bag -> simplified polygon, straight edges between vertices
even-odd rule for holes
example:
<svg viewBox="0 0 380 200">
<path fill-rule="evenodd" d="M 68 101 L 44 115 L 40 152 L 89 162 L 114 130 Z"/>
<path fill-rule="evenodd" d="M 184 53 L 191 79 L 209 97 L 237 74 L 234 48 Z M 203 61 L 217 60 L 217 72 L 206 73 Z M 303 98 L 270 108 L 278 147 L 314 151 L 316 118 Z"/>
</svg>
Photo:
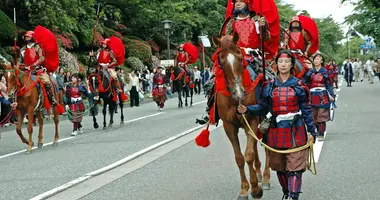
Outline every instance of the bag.
<svg viewBox="0 0 380 200">
<path fill-rule="evenodd" d="M 140 90 L 139 92 L 138 96 L 139 94 L 139 99 L 140 101 L 144 100 L 144 96 Z"/>
<path fill-rule="evenodd" d="M 259 127 L 260 132 L 264 134 L 268 133 L 268 131 L 270 127 L 272 118 L 272 114 L 269 112 L 266 116 L 266 118 L 260 123 L 258 129 Z"/>
</svg>

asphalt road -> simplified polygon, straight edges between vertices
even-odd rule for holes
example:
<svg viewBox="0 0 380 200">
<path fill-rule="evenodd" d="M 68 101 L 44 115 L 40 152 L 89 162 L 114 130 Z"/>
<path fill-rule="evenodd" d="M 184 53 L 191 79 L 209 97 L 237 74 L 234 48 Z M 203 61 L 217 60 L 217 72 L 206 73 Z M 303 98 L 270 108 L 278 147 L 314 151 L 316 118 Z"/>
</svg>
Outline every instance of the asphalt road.
<svg viewBox="0 0 380 200">
<path fill-rule="evenodd" d="M 200 130 L 194 131 L 153 150 L 114 169 L 94 177 L 57 194 L 49 199 L 81 199 L 86 200 L 101 199 L 123 199 L 140 200 L 161 199 L 165 200 L 184 199 L 195 200 L 224 199 L 228 200 L 236 199 L 240 188 L 240 180 L 231 145 L 222 128 L 213 128 L 211 135 L 211 146 L 205 149 L 197 147 L 193 141 Z M 129 123 L 120 128 L 115 124 L 114 129 L 104 132 L 91 129 L 92 122 L 86 118 L 84 125 L 88 128 L 85 134 L 63 142 L 56 149 L 50 146 L 35 150 L 30 156 L 22 153 L 0 159 L 2 168 L 0 176 L 1 199 L 28 199 L 56 188 L 95 170 L 116 162 L 152 145 L 197 126 L 194 121 L 204 110 L 204 102 L 191 108 L 176 109 L 176 100 L 170 100 L 168 108 L 161 114 Z M 316 152 L 318 159 L 317 167 L 318 175 L 314 176 L 308 172 L 304 174 L 302 199 L 372 199 L 379 199 L 380 178 L 380 148 L 378 144 L 380 131 L 379 115 L 380 83 L 376 78 L 375 84 L 371 85 L 367 82 L 353 83 L 353 88 L 346 88 L 344 82 L 339 93 L 335 122 L 327 124 L 327 135 L 324 143 L 318 143 L 322 150 Z M 0 156 L 25 149 L 14 133 L 4 133 L 0 143 L 2 147 Z M 147 104 L 137 108 L 126 109 L 126 121 L 156 113 L 154 104 Z M 275 175 L 272 171 L 271 190 L 265 191 L 263 199 L 281 199 L 282 192 Z M 71 130 L 70 122 L 62 122 L 61 138 L 69 137 Z M 51 127 L 45 127 L 45 143 L 52 141 Z M 198 96 L 196 102 L 204 101 L 204 97 Z M 240 136 L 243 145 L 245 140 L 243 132 Z M 263 149 L 259 148 L 261 158 L 263 158 Z"/>
<path fill-rule="evenodd" d="M 22 144 L 14 130 L 10 130 L 2 133 L 2 139 L 0 139 L 0 164 L 1 168 L 0 179 L 0 186 L 1 190 L 0 199 L 15 200 L 29 199 L 37 195 L 85 174 L 103 167 L 133 153 L 181 132 L 197 126 L 195 123 L 195 117 L 200 115 L 203 111 L 205 107 L 205 98 L 201 95 L 196 95 L 194 103 L 198 104 L 190 108 L 177 109 L 177 99 L 171 99 L 167 101 L 167 105 L 163 112 L 158 112 L 155 104 L 151 103 L 143 104 L 139 107 L 128 108 L 124 110 L 126 124 L 120 127 L 120 114 L 116 115 L 113 128 L 106 131 L 99 129 L 95 131 L 92 127 L 92 118 L 86 116 L 83 122 L 85 133 L 74 137 L 70 137 L 72 130 L 72 124 L 68 121 L 62 121 L 60 124 L 60 139 L 69 138 L 69 139 L 60 143 L 57 147 L 45 146 L 41 149 L 35 149 L 32 154 L 28 155 L 24 153 L 26 145 Z M 53 124 L 49 124 L 44 127 L 44 143 L 53 142 L 54 131 Z M 38 129 L 34 126 L 34 142 L 37 143 L 37 135 Z M 98 117 L 98 122 L 103 120 L 102 113 Z M 14 155 L 9 154 L 20 151 L 20 152 Z M 24 135 L 26 135 L 25 128 Z"/>
</svg>

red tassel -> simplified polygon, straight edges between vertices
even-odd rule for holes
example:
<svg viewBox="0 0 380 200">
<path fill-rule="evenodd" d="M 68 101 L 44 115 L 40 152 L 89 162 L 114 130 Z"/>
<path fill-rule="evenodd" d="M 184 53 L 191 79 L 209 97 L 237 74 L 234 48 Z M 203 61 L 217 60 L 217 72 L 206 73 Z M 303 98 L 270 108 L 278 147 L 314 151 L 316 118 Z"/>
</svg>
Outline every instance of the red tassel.
<svg viewBox="0 0 380 200">
<path fill-rule="evenodd" d="M 46 90 L 43 86 L 44 100 L 44 108 L 48 110 L 50 110 L 51 107 L 49 101 Z"/>
<path fill-rule="evenodd" d="M 64 107 L 60 104 L 57 104 L 57 111 L 59 115 L 62 115 L 65 111 Z"/>
<path fill-rule="evenodd" d="M 196 137 L 195 141 L 197 145 L 205 148 L 209 146 L 210 145 L 209 134 L 210 136 L 210 131 L 208 130 L 209 128 L 209 123 L 206 128 L 207 129 L 202 130 L 202 132 Z"/>
<path fill-rule="evenodd" d="M 121 101 L 124 102 L 128 100 L 128 96 L 123 93 L 125 92 L 121 92 Z"/>
<path fill-rule="evenodd" d="M 117 95 L 116 91 L 114 90 L 112 90 L 113 96 L 113 102 L 116 102 L 118 98 Z"/>
</svg>

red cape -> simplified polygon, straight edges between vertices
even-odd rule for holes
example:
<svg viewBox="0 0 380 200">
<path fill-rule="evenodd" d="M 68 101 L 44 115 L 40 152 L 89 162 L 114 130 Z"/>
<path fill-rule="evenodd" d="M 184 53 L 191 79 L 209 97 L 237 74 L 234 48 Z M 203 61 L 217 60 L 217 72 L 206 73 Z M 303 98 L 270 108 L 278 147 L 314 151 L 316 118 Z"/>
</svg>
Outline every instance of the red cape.
<svg viewBox="0 0 380 200">
<path fill-rule="evenodd" d="M 53 72 L 57 70 L 59 66 L 59 52 L 57 40 L 54 34 L 49 30 L 39 25 L 34 30 L 35 34 L 34 37 L 35 41 L 39 44 L 43 51 L 45 55 L 44 62 L 44 66 L 47 70 L 47 72 Z"/>
<path fill-rule="evenodd" d="M 184 48 L 183 46 L 184 51 L 188 53 L 189 57 L 189 61 L 188 65 L 189 64 L 195 63 L 198 59 L 198 52 L 197 48 L 192 44 L 187 42 L 185 43 L 184 44 Z"/>
<path fill-rule="evenodd" d="M 307 16 L 300 15 L 298 16 L 302 27 L 306 32 L 308 35 L 310 42 L 311 40 L 312 45 L 309 50 L 309 54 L 311 54 L 311 55 L 317 52 L 319 48 L 319 42 L 320 44 L 319 38 L 319 34 L 318 27 L 315 21 L 311 18 Z"/>
<path fill-rule="evenodd" d="M 109 38 L 110 40 L 109 48 L 113 51 L 116 61 L 117 59 L 117 64 L 118 66 L 124 64 L 125 56 L 125 47 L 123 43 L 118 37 L 113 36 Z"/>
</svg>

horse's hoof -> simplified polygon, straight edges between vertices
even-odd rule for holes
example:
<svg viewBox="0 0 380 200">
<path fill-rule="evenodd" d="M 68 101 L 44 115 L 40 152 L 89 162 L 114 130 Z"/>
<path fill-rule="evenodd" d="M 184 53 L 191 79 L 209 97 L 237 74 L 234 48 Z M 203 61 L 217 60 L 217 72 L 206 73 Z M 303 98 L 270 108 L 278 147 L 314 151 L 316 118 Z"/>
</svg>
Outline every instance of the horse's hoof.
<svg viewBox="0 0 380 200">
<path fill-rule="evenodd" d="M 124 126 L 124 121 L 121 121 L 120 124 L 122 126 Z"/>
<path fill-rule="evenodd" d="M 188 107 L 188 104 L 185 104 L 186 107 Z"/>
<path fill-rule="evenodd" d="M 108 127 L 111 128 L 112 128 L 113 124 L 109 124 Z"/>
<path fill-rule="evenodd" d="M 259 183 L 261 183 L 263 178 L 264 177 L 260 174 L 257 174 L 257 178 Z"/>
<path fill-rule="evenodd" d="M 27 149 L 25 153 L 27 154 L 31 154 L 32 153 L 32 149 Z"/>
<path fill-rule="evenodd" d="M 107 130 L 107 127 L 103 127 L 103 130 Z"/>
<path fill-rule="evenodd" d="M 39 149 L 43 147 L 43 143 L 38 143 L 38 147 Z"/>
<path fill-rule="evenodd" d="M 252 195 L 253 199 L 261 199 L 263 195 L 263 189 L 262 188 L 258 188 L 261 190 L 257 193 L 259 194 L 253 194 L 255 193 L 251 192 L 251 197 Z"/>
<path fill-rule="evenodd" d="M 96 123 L 93 124 L 93 125 L 95 129 L 98 129 L 99 127 L 100 126 Z"/>
<path fill-rule="evenodd" d="M 265 190 L 270 190 L 271 188 L 270 183 L 262 183 L 262 189 Z"/>
<path fill-rule="evenodd" d="M 239 200 L 248 200 L 248 195 L 238 195 L 240 196 L 236 199 Z"/>
<path fill-rule="evenodd" d="M 58 145 L 58 142 L 53 142 L 52 146 L 55 147 L 59 146 Z"/>
</svg>

